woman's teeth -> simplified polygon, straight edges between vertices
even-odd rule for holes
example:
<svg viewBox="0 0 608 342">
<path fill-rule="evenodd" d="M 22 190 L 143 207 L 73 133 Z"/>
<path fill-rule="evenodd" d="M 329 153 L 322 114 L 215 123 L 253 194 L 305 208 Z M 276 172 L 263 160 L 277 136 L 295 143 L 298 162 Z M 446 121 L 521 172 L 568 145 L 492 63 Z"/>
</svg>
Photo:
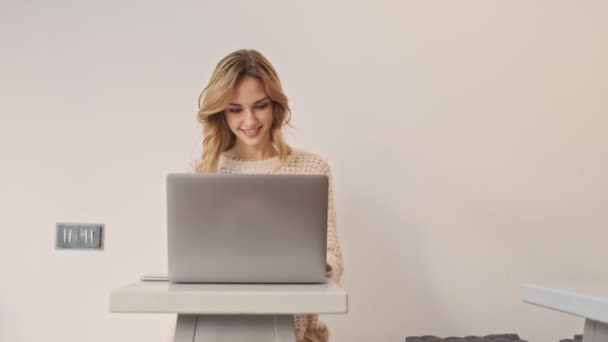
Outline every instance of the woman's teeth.
<svg viewBox="0 0 608 342">
<path fill-rule="evenodd" d="M 247 130 L 241 129 L 242 133 L 243 131 L 245 135 L 249 137 L 253 137 L 257 135 L 261 129 L 261 125 L 260 127 L 252 129 Z"/>
</svg>

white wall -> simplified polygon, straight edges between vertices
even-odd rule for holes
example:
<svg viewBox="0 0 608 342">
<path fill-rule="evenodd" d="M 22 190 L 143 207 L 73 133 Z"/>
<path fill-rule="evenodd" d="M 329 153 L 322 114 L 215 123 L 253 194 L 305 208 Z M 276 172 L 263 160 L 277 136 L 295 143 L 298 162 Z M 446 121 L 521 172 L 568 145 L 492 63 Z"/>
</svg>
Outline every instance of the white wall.
<svg viewBox="0 0 608 342">
<path fill-rule="evenodd" d="M 523 304 L 519 298 L 521 283 L 606 280 L 608 204 L 607 120 L 608 37 L 607 1 L 296 1 L 227 1 L 179 3 L 140 1 L 62 1 L 3 1 L 0 5 L 0 178 L 1 236 L 0 261 L 0 341 L 168 341 L 174 321 L 172 315 L 121 315 L 108 313 L 109 291 L 137 279 L 141 273 L 166 270 L 164 177 L 168 171 L 185 171 L 200 151 L 199 128 L 195 122 L 196 98 L 220 57 L 239 48 L 257 48 L 274 63 L 290 96 L 296 129 L 287 134 L 293 144 L 328 157 L 335 172 L 338 217 L 346 264 L 344 284 L 350 295 L 350 314 L 326 317 L 336 341 L 401 341 L 408 335 L 436 334 L 440 336 L 516 332 L 530 341 L 554 341 L 582 331 L 582 319 Z M 102 252 L 54 251 L 54 224 L 62 221 L 106 223 L 106 249 Z"/>
</svg>

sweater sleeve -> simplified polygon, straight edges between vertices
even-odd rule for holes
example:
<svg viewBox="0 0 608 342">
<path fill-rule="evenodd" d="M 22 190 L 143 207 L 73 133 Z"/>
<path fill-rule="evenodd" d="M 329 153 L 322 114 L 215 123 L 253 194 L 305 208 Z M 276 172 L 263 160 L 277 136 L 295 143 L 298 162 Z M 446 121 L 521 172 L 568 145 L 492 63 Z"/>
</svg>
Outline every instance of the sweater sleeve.
<svg viewBox="0 0 608 342">
<path fill-rule="evenodd" d="M 338 234 L 335 205 L 334 201 L 333 180 L 331 169 L 328 163 L 324 162 L 323 174 L 327 176 L 329 181 L 328 184 L 328 204 L 327 245 L 327 262 L 331 269 L 329 276 L 330 278 L 338 283 L 341 281 L 343 270 L 343 263 L 341 247 Z"/>
</svg>

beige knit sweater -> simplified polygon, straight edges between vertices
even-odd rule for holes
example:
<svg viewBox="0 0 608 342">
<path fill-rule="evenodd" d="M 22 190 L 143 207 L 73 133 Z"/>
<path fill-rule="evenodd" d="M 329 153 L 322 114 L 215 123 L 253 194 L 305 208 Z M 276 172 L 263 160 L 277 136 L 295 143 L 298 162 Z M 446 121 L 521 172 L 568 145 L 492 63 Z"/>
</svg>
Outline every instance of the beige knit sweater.
<svg viewBox="0 0 608 342">
<path fill-rule="evenodd" d="M 334 206 L 333 183 L 329 164 L 317 155 L 299 150 L 294 150 L 285 164 L 282 164 L 278 157 L 259 161 L 248 161 L 233 159 L 225 153 L 220 156 L 216 173 L 227 174 L 245 173 L 250 174 L 297 174 L 326 175 L 329 179 L 327 257 L 327 262 L 332 268 L 328 275 L 333 281 L 340 282 L 343 269 L 341 248 L 339 242 L 336 224 L 336 216 Z M 297 341 L 327 341 L 329 337 L 329 332 L 325 324 L 319 320 L 318 315 L 295 315 L 294 318 Z"/>
</svg>

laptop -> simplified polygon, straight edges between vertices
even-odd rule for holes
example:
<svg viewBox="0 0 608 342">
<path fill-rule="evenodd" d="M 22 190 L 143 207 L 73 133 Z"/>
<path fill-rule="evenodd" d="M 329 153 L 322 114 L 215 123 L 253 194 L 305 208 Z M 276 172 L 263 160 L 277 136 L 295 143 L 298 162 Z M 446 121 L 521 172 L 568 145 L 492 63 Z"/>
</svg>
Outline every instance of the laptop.
<svg viewBox="0 0 608 342">
<path fill-rule="evenodd" d="M 328 177 L 323 175 L 182 174 L 168 174 L 167 180 L 168 276 L 170 282 L 177 283 L 325 283 L 327 229 Z"/>
</svg>

